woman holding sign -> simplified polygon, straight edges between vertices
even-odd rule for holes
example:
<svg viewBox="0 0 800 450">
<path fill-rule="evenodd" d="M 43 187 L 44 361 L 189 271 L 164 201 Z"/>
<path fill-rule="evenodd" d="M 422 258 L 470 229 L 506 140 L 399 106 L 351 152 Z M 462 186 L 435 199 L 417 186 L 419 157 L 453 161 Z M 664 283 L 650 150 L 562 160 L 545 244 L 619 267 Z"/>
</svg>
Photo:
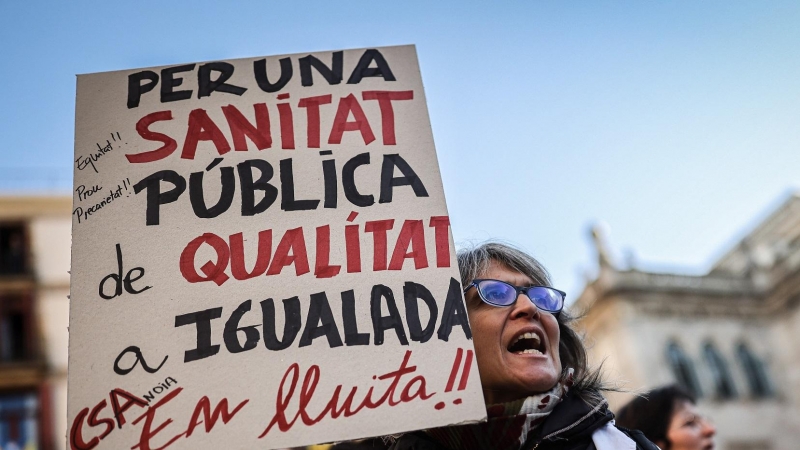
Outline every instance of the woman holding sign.
<svg viewBox="0 0 800 450">
<path fill-rule="evenodd" d="M 600 392 L 603 386 L 599 373 L 588 368 L 586 351 L 580 338 L 570 326 L 573 317 L 563 310 L 565 293 L 551 287 L 547 272 L 534 258 L 514 248 L 498 243 L 490 243 L 458 253 L 458 259 L 484 396 L 487 404 L 487 422 L 468 425 L 439 428 L 403 435 L 392 447 L 397 450 L 486 449 L 576 449 L 633 449 L 653 450 L 657 448 L 640 433 L 617 429 L 613 424 L 613 416 Z"/>
</svg>

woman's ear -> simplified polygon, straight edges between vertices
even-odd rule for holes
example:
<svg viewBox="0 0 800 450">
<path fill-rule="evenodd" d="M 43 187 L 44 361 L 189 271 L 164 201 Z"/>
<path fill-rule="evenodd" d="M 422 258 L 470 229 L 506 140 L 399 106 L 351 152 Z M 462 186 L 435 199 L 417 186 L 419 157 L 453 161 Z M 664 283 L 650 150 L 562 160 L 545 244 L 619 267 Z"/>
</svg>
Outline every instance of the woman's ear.
<svg viewBox="0 0 800 450">
<path fill-rule="evenodd" d="M 662 450 L 668 450 L 669 447 L 668 446 L 666 442 L 662 440 L 657 440 L 659 441 L 653 442 Z"/>
</svg>

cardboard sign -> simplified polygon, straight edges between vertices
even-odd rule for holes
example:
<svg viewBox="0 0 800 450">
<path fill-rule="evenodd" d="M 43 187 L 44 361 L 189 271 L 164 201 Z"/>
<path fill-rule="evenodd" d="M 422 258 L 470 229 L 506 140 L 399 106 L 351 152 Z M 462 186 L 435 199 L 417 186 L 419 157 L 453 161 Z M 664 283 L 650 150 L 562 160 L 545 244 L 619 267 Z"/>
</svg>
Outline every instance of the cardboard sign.
<svg viewBox="0 0 800 450">
<path fill-rule="evenodd" d="M 77 90 L 69 359 L 68 440 L 72 449 L 228 449 L 277 448 L 366 437 L 485 419 L 485 411 L 415 48 L 404 46 L 210 62 L 78 76 Z"/>
</svg>

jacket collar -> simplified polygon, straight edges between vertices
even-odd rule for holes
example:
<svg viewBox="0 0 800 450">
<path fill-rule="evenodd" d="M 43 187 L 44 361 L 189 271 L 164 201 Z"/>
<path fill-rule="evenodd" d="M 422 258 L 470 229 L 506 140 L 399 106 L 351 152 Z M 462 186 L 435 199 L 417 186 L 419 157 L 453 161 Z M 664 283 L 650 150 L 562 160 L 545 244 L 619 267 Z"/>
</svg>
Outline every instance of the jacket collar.
<svg viewBox="0 0 800 450">
<path fill-rule="evenodd" d="M 529 436 L 529 442 L 532 438 L 536 442 L 547 440 L 554 441 L 566 439 L 571 440 L 583 438 L 590 439 L 593 432 L 604 426 L 614 418 L 613 413 L 608 409 L 607 402 L 604 398 L 598 403 L 593 405 L 584 400 L 585 395 L 572 389 L 566 396 L 555 408 L 546 421 Z"/>
</svg>

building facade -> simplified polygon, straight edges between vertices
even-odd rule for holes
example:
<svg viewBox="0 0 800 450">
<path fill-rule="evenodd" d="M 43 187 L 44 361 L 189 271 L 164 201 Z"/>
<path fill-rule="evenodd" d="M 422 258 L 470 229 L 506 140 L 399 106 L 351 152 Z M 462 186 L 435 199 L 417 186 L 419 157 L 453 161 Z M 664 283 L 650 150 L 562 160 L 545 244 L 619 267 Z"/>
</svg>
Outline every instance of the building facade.
<svg viewBox="0 0 800 450">
<path fill-rule="evenodd" d="M 613 409 L 619 408 L 636 393 L 669 383 L 679 383 L 699 396 L 698 406 L 716 423 L 719 448 L 730 450 L 787 450 L 800 448 L 800 294 L 800 196 L 794 195 L 714 264 L 708 273 L 697 276 L 641 270 L 634 267 L 622 267 L 613 260 L 606 240 L 599 229 L 592 230 L 599 264 L 598 276 L 590 281 L 572 308 L 586 313 L 580 324 L 590 346 L 590 361 L 596 365 L 602 363 L 607 374 L 633 392 L 612 394 L 608 397 Z"/>
<path fill-rule="evenodd" d="M 69 303 L 68 305 L 71 228 L 71 197 L 41 197 L 9 196 L 0 198 L 0 450 L 19 449 L 63 449 L 65 445 L 66 426 L 67 354 Z"/>
</svg>

